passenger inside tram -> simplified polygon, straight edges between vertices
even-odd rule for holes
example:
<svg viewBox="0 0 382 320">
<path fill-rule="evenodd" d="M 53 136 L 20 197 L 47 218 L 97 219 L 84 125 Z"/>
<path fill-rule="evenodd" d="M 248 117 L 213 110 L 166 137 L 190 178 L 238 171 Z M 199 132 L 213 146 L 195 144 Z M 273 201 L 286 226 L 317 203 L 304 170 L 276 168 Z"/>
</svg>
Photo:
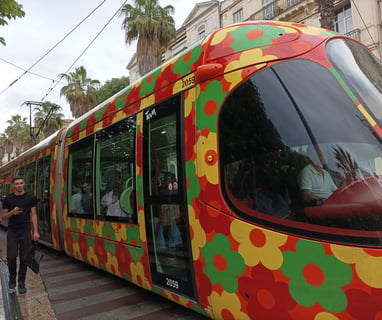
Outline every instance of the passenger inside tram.
<svg viewBox="0 0 382 320">
<path fill-rule="evenodd" d="M 334 182 L 330 173 L 325 169 L 327 166 L 327 156 L 326 147 L 323 145 L 309 145 L 307 149 L 307 155 L 310 162 L 301 171 L 298 177 L 298 184 L 300 188 L 304 204 L 308 206 L 315 206 L 320 205 L 338 188 Z"/>
<path fill-rule="evenodd" d="M 71 213 L 76 214 L 83 214 L 84 212 L 84 211 L 81 204 L 81 188 L 78 183 L 74 183 L 72 188 L 73 192 L 73 194 L 71 198 Z"/>
<path fill-rule="evenodd" d="M 127 217 L 127 214 L 121 209 L 120 202 L 121 186 L 120 186 L 116 183 L 110 182 L 107 187 L 105 193 L 101 199 L 102 213 L 108 216 L 121 217 Z"/>
<path fill-rule="evenodd" d="M 183 243 L 182 236 L 179 229 L 178 224 L 180 217 L 180 212 L 179 205 L 169 201 L 169 203 L 161 204 L 159 211 L 159 223 L 157 226 L 157 233 L 158 249 L 175 248 Z M 163 179 L 161 184 L 159 187 L 159 194 L 166 196 L 176 196 L 178 192 L 178 187 L 175 174 L 168 172 L 164 172 Z"/>
<path fill-rule="evenodd" d="M 87 182 L 84 182 L 81 188 L 81 205 L 83 210 L 85 214 L 92 214 L 93 210 L 93 196 L 91 188 L 91 184 Z"/>
</svg>

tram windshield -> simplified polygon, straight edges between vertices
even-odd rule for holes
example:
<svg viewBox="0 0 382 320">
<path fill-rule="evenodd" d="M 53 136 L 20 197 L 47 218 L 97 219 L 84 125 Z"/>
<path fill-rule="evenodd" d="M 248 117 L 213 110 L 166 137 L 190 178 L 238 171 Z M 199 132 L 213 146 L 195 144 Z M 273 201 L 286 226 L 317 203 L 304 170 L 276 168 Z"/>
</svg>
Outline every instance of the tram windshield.
<svg viewBox="0 0 382 320">
<path fill-rule="evenodd" d="M 249 219 L 300 227 L 315 226 L 316 230 L 335 234 L 342 233 L 348 235 L 351 230 L 361 230 L 369 236 L 371 231 L 382 230 L 382 153 L 381 140 L 367 114 L 360 111 L 332 73 L 320 64 L 304 59 L 295 59 L 277 64 L 258 72 L 239 86 L 226 100 L 221 111 L 219 121 L 219 144 L 223 192 L 235 213 L 243 214 Z M 374 90 L 373 105 L 366 104 L 372 111 L 382 105 L 382 101 L 377 85 Z M 375 59 L 369 58 L 363 60 L 362 70 L 375 69 Z M 335 50 L 339 50 L 335 44 L 329 47 L 332 56 L 336 56 Z M 355 61 L 348 63 L 346 72 L 352 74 L 351 67 Z M 352 82 L 361 90 L 356 79 Z"/>
<path fill-rule="evenodd" d="M 368 112 L 372 112 L 381 127 L 382 122 L 382 110 L 381 106 L 382 94 L 382 65 L 380 61 L 364 47 L 353 41 L 345 39 L 336 39 L 328 42 L 326 49 L 329 60 L 346 83 L 357 96 L 363 106 L 367 108 Z"/>
</svg>

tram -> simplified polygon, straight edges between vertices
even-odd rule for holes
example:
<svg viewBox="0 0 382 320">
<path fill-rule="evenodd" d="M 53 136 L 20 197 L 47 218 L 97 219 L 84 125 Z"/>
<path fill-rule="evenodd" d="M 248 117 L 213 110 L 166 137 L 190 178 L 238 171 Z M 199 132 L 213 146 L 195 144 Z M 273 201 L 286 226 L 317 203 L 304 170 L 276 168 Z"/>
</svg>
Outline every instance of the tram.
<svg viewBox="0 0 382 320">
<path fill-rule="evenodd" d="M 68 127 L 55 134 L 0 168 L 1 192 L 9 191 L 11 177 L 17 174 L 25 177 L 27 189 L 34 192 L 38 201 L 39 230 L 42 242 L 77 259 L 104 270 L 213 319 L 379 319 L 382 315 L 382 80 L 381 63 L 361 43 L 336 33 L 315 27 L 283 22 L 257 21 L 237 24 L 220 29 L 76 120 Z M 314 162 L 322 167 L 335 186 L 324 200 L 306 201 L 301 191 L 302 171 Z"/>
</svg>

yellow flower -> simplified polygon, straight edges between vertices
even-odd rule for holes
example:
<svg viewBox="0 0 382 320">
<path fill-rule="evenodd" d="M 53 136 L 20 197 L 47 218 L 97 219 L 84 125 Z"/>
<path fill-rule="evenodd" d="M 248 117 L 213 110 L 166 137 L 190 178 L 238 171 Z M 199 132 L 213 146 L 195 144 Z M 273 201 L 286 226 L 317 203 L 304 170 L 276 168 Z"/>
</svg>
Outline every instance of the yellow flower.
<svg viewBox="0 0 382 320">
<path fill-rule="evenodd" d="M 106 222 L 102 221 L 96 221 L 94 227 L 95 231 L 97 236 L 101 236 L 102 238 L 102 233 L 104 226 L 105 228 Z"/>
<path fill-rule="evenodd" d="M 189 304 L 190 300 L 180 296 L 174 294 L 164 289 L 162 291 L 164 297 L 174 302 L 183 306 L 187 306 Z"/>
<path fill-rule="evenodd" d="M 77 222 L 78 231 L 81 233 L 85 233 L 85 226 L 87 222 L 87 220 L 85 219 L 78 219 Z"/>
<path fill-rule="evenodd" d="M 73 243 L 73 253 L 74 257 L 80 260 L 83 260 L 78 242 L 74 242 L 76 243 Z"/>
<path fill-rule="evenodd" d="M 220 43 L 226 38 L 227 34 L 230 34 L 232 31 L 237 29 L 239 27 L 237 26 L 231 26 L 233 27 L 226 28 L 215 33 L 213 38 L 211 41 L 211 46 L 214 46 Z"/>
<path fill-rule="evenodd" d="M 194 209 L 190 204 L 188 207 L 189 216 L 189 220 L 191 228 L 191 236 L 192 246 L 193 258 L 195 261 L 199 259 L 200 251 L 201 248 L 205 246 L 206 241 L 206 237 L 205 233 L 200 224 L 198 219 L 196 219 L 196 217 Z"/>
<path fill-rule="evenodd" d="M 192 88 L 192 89 L 188 91 L 184 94 L 186 95 L 185 102 L 185 118 L 189 116 L 193 108 L 193 103 L 195 102 L 196 98 L 196 92 L 195 88 Z"/>
<path fill-rule="evenodd" d="M 322 29 L 317 27 L 307 25 L 305 26 L 298 28 L 300 30 L 305 34 L 314 35 L 321 35 L 322 33 Z M 290 24 L 288 22 L 276 21 L 277 25 L 282 26 L 282 27 L 286 32 L 287 33 L 296 33 L 296 31 L 292 28 L 285 26 Z"/>
<path fill-rule="evenodd" d="M 235 60 L 231 62 L 226 66 L 225 71 L 225 80 L 230 83 L 230 90 L 243 80 L 243 73 L 242 68 L 253 64 L 260 63 L 256 67 L 258 70 L 266 66 L 266 61 L 274 60 L 278 57 L 271 55 L 267 55 L 263 56 L 263 52 L 261 48 L 257 48 L 242 52 L 239 60 Z M 234 70 L 238 70 L 235 72 L 230 72 Z"/>
<path fill-rule="evenodd" d="M 142 110 L 154 104 L 155 102 L 155 96 L 156 95 L 152 94 L 141 100 L 140 110 Z"/>
<path fill-rule="evenodd" d="M 145 277 L 144 270 L 143 266 L 141 262 L 137 262 L 136 265 L 133 261 L 130 265 L 130 269 L 132 276 L 131 281 L 136 284 L 146 289 L 151 290 L 152 287 L 151 286 L 149 280 Z"/>
<path fill-rule="evenodd" d="M 121 224 L 116 223 L 112 223 L 111 226 L 114 231 L 116 239 L 116 241 L 123 242 L 121 241 L 125 242 L 127 239 L 126 226 Z"/>
<path fill-rule="evenodd" d="M 121 276 L 119 272 L 118 264 L 118 260 L 117 260 L 116 256 L 114 256 L 109 252 L 107 252 L 107 257 L 106 266 L 105 266 L 107 271 L 108 271 L 119 276 Z"/>
<path fill-rule="evenodd" d="M 280 268 L 283 262 L 283 256 L 280 248 L 287 240 L 287 236 L 267 230 L 254 227 L 238 220 L 234 220 L 231 225 L 231 233 L 234 239 L 240 243 L 239 246 L 238 251 L 242 256 L 248 266 L 255 266 L 261 262 L 265 267 L 272 270 L 276 270 Z"/>
<path fill-rule="evenodd" d="M 139 210 L 138 212 L 139 230 L 140 239 L 142 242 L 146 242 L 146 234 L 145 223 L 144 214 L 144 210 Z"/>
<path fill-rule="evenodd" d="M 98 267 L 99 265 L 99 263 L 98 258 L 94 252 L 94 248 L 90 247 L 89 248 L 89 249 L 87 253 L 87 258 L 90 264 Z"/>
<path fill-rule="evenodd" d="M 241 312 L 241 304 L 239 299 L 235 294 L 231 294 L 223 291 L 221 296 L 216 292 L 212 292 L 212 294 L 208 297 L 209 303 L 212 307 L 213 314 L 213 318 L 218 319 L 226 319 L 223 315 L 227 316 L 229 313 L 229 318 L 232 319 L 248 320 L 250 319 L 245 313 Z"/>
<path fill-rule="evenodd" d="M 207 180 L 212 184 L 218 184 L 218 168 L 217 147 L 216 134 L 211 132 L 210 132 L 207 137 L 201 136 L 199 138 L 196 145 L 198 152 L 196 152 L 197 156 L 198 169 L 197 175 L 200 177 L 206 176 Z"/>
<path fill-rule="evenodd" d="M 340 260 L 346 263 L 351 264 L 355 264 L 355 269 L 357 273 L 359 278 L 365 283 L 371 287 L 376 288 L 382 288 L 382 257 L 369 255 L 364 249 L 360 248 L 348 247 L 336 245 L 331 245 L 331 249 L 334 255 Z"/>
<path fill-rule="evenodd" d="M 338 320 L 339 318 L 332 314 L 327 312 L 320 312 L 322 313 L 318 313 L 315 317 L 314 320 Z"/>
</svg>

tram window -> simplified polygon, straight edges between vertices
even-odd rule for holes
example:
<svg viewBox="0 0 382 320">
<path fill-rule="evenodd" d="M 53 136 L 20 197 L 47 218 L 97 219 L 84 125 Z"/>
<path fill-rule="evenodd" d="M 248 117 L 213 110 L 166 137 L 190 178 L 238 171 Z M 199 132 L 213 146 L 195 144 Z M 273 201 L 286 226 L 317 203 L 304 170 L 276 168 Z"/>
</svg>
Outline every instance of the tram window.
<svg viewBox="0 0 382 320">
<path fill-rule="evenodd" d="M 362 102 L 363 106 L 372 112 L 381 126 L 382 122 L 382 113 L 381 109 L 382 93 L 382 63 L 367 49 L 354 41 L 343 39 L 335 39 L 327 43 L 326 49 L 329 59 L 346 83 L 358 97 Z"/>
<path fill-rule="evenodd" d="M 7 175 L 5 175 L 1 176 L 1 183 L 0 196 L 2 197 L 10 193 L 10 188 L 11 182 L 10 184 L 11 178 L 9 174 Z"/>
<path fill-rule="evenodd" d="M 68 206 L 69 216 L 76 216 L 89 218 L 93 218 L 93 137 L 88 137 L 69 146 L 68 184 Z"/>
<path fill-rule="evenodd" d="M 38 221 L 38 228 L 41 240 L 51 241 L 51 228 L 50 209 L 50 205 L 49 201 L 50 197 L 50 190 L 49 186 L 50 178 L 50 155 L 45 157 L 37 161 L 37 171 L 36 178 L 37 182 L 36 187 L 37 209 Z"/>
<path fill-rule="evenodd" d="M 135 143 L 136 121 L 135 116 L 126 119 L 98 132 L 96 136 L 97 140 L 96 146 L 97 172 L 96 182 L 97 186 L 97 218 L 101 219 L 119 221 L 125 221 L 129 223 L 137 223 L 136 202 L 135 169 Z"/>
<path fill-rule="evenodd" d="M 25 182 L 25 191 L 30 192 L 34 194 L 35 190 L 34 186 L 35 184 L 35 178 L 36 174 L 35 169 L 35 163 L 31 163 L 27 165 L 20 168 L 16 170 L 16 176 L 22 176 Z"/>
<path fill-rule="evenodd" d="M 373 231 L 381 228 L 381 211 L 377 195 L 381 194 L 382 156 L 381 146 L 372 129 L 330 72 L 319 64 L 304 60 L 296 60 L 280 63 L 257 73 L 236 89 L 227 99 L 223 106 L 219 120 L 219 148 L 221 155 L 223 189 L 228 201 L 237 212 L 247 214 L 248 218 L 288 225 L 288 220 L 292 220 L 320 226 L 319 230 L 330 232 L 330 227 L 368 231 Z M 318 163 L 335 185 L 328 197 L 316 202 L 307 203 L 303 197 L 301 179 L 302 169 L 314 162 Z M 328 154 L 323 155 L 324 148 Z"/>
</svg>

